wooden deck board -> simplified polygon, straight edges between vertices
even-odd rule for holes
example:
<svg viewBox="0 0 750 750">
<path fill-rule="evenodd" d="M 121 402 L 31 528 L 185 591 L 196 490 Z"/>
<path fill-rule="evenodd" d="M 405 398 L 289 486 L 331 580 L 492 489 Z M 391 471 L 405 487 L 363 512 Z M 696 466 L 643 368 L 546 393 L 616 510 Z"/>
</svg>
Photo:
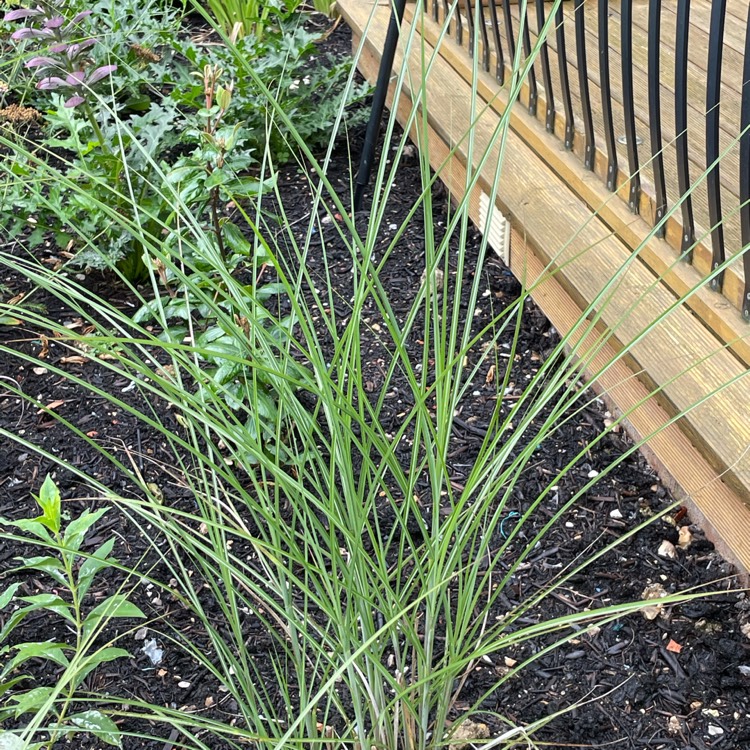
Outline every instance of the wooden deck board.
<svg viewBox="0 0 750 750">
<path fill-rule="evenodd" d="M 613 274 L 620 273 L 617 288 L 606 305 L 599 305 L 603 319 L 615 332 L 618 346 L 635 341 L 628 358 L 636 371 L 648 372 L 647 383 L 661 385 L 665 409 L 683 411 L 720 384 L 738 379 L 719 396 L 693 410 L 682 421 L 694 440 L 701 442 L 709 458 L 728 471 L 727 476 L 750 498 L 750 462 L 745 454 L 750 440 L 750 381 L 743 377 L 746 369 L 728 353 L 683 305 L 673 310 L 659 326 L 639 340 L 645 326 L 674 304 L 675 298 L 639 260 L 632 261 L 630 249 L 617 240 L 600 221 L 591 219 L 591 212 L 512 130 L 508 136 L 499 203 L 505 212 L 528 232 L 529 245 L 544 262 L 553 262 L 557 268 L 555 278 L 580 305 L 597 297 Z M 446 142 L 454 145 L 469 123 L 470 103 L 467 85 L 444 60 L 439 60 L 427 85 L 431 113 L 441 113 L 429 122 L 436 133 Z M 475 128 L 477 154 L 487 145 L 498 116 L 484 108 Z M 368 3 L 343 4 L 345 14 L 355 27 L 368 17 Z M 374 28 L 370 34 L 373 51 L 383 44 L 382 31 Z M 415 53 L 410 61 L 412 76 L 421 77 L 419 57 Z M 562 249 L 564 238 L 576 238 Z M 492 176 L 483 176 L 485 190 Z M 491 154 L 489 164 L 499 156 L 496 152 Z M 456 156 L 460 161 L 462 150 L 460 145 Z"/>
</svg>

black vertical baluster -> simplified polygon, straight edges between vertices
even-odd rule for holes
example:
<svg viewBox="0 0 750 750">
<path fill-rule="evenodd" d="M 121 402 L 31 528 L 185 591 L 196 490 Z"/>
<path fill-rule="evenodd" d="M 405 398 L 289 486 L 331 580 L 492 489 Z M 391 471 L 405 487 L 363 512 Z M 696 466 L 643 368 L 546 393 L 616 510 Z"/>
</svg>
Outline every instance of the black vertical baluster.
<svg viewBox="0 0 750 750">
<path fill-rule="evenodd" d="M 719 157 L 719 138 L 720 92 L 724 25 L 726 5 L 726 0 L 713 0 L 711 10 L 707 75 L 706 102 L 706 148 L 707 180 L 709 216 L 711 227 L 712 249 L 712 271 L 722 265 L 725 258 L 723 224 L 720 189 L 720 173 L 719 164 L 711 166 Z M 712 289 L 722 289 L 723 271 L 711 280 Z"/>
<path fill-rule="evenodd" d="M 490 71 L 490 49 L 483 0 L 477 0 L 477 5 L 479 17 L 478 18 L 479 28 L 481 36 L 483 48 L 483 56 L 482 60 L 484 71 Z"/>
<path fill-rule="evenodd" d="M 455 17 L 455 37 L 458 44 L 461 45 L 463 42 L 463 25 L 462 21 L 460 4 L 456 4 Z"/>
<path fill-rule="evenodd" d="M 629 207 L 633 213 L 639 213 L 640 191 L 640 181 L 636 129 L 635 124 L 633 78 L 632 41 L 632 0 L 622 0 L 621 7 L 621 44 L 624 120 L 630 178 Z"/>
<path fill-rule="evenodd" d="M 554 132 L 555 110 L 548 47 L 546 37 L 542 42 L 539 53 L 545 90 L 546 106 L 546 130 L 551 133 Z M 536 13 L 537 17 L 538 33 L 541 34 L 546 22 L 544 4 L 544 0 L 536 0 Z"/>
<path fill-rule="evenodd" d="M 496 68 L 495 75 L 498 82 L 502 85 L 505 79 L 505 68 L 498 14 L 497 13 L 497 0 L 488 0 L 489 4 L 490 19 L 496 55 Z"/>
<path fill-rule="evenodd" d="M 565 130 L 564 145 L 567 150 L 572 150 L 574 141 L 574 121 L 568 73 L 566 51 L 564 25 L 564 16 L 562 6 L 562 2 L 557 7 L 555 19 L 557 42 L 557 52 L 559 67 L 559 72 L 561 87 L 561 94 L 566 119 Z"/>
<path fill-rule="evenodd" d="M 432 4 L 433 16 L 434 21 L 437 22 L 439 21 L 439 8 L 440 0 L 433 0 Z"/>
<path fill-rule="evenodd" d="M 443 0 L 444 21 L 446 30 L 446 34 L 450 35 L 451 31 L 450 20 L 450 7 L 449 0 Z"/>
<path fill-rule="evenodd" d="M 743 318 L 750 321 L 750 8 L 746 28 L 743 74 L 740 133 L 740 200 L 741 238 L 743 257 L 743 268 L 745 278 L 742 305 Z"/>
<path fill-rule="evenodd" d="M 510 0 L 503 0 L 503 10 L 506 29 L 506 35 L 508 46 L 511 70 L 513 69 L 515 62 L 516 48 L 516 44 L 513 29 Z"/>
<path fill-rule="evenodd" d="M 662 145 L 662 136 L 660 102 L 660 32 L 661 0 L 650 0 L 649 9 L 648 38 L 648 79 L 650 83 L 649 90 L 649 118 L 652 162 L 654 174 L 656 207 L 655 216 L 656 236 L 663 237 L 666 232 L 666 227 L 661 223 L 665 215 L 667 207 L 667 202 Z"/>
<path fill-rule="evenodd" d="M 693 248 L 695 237 L 692 197 L 688 192 L 690 185 L 687 126 L 687 77 L 690 0 L 678 0 L 676 23 L 675 68 L 675 103 L 676 151 L 678 182 L 678 187 L 681 199 L 682 228 L 681 253 L 684 259 L 689 262 L 692 260 Z"/>
<path fill-rule="evenodd" d="M 617 187 L 618 169 L 618 163 L 612 111 L 611 84 L 609 61 L 609 0 L 598 0 L 598 30 L 600 73 L 604 134 L 607 150 L 608 163 L 607 167 L 606 184 L 609 191 L 615 191 Z"/>
<path fill-rule="evenodd" d="M 521 19 L 523 47 L 524 53 L 527 61 L 531 58 L 531 43 L 529 27 L 528 3 L 524 3 L 523 0 L 519 0 L 519 11 Z M 532 63 L 529 67 L 527 77 L 527 83 L 529 87 L 529 113 L 535 117 L 537 113 L 538 91 L 535 71 Z"/>
<path fill-rule="evenodd" d="M 580 91 L 585 138 L 584 149 L 584 165 L 587 170 L 594 170 L 595 145 L 594 130 L 589 89 L 588 71 L 586 53 L 584 4 L 584 0 L 576 0 L 575 11 L 575 32 L 577 53 L 579 85 Z"/>
<path fill-rule="evenodd" d="M 468 40 L 467 49 L 469 56 L 473 56 L 475 43 L 474 24 L 474 5 L 477 0 L 466 0 L 466 10 L 467 28 Z"/>
</svg>

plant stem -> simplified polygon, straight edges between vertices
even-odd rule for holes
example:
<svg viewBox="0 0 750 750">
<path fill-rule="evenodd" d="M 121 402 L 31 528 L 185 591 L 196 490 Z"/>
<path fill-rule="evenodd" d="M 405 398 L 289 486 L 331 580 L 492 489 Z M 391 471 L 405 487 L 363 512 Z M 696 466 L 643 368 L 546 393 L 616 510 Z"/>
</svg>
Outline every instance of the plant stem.
<svg viewBox="0 0 750 750">
<path fill-rule="evenodd" d="M 218 197 L 219 199 L 218 190 L 219 189 L 215 188 L 211 190 L 211 211 L 213 224 L 219 250 L 222 261 L 226 261 L 226 252 L 223 240 L 219 214 Z"/>
<path fill-rule="evenodd" d="M 88 118 L 100 147 L 101 148 L 108 153 L 111 153 L 111 150 L 105 142 L 103 134 L 90 105 L 86 102 L 84 105 L 87 118 Z"/>
</svg>

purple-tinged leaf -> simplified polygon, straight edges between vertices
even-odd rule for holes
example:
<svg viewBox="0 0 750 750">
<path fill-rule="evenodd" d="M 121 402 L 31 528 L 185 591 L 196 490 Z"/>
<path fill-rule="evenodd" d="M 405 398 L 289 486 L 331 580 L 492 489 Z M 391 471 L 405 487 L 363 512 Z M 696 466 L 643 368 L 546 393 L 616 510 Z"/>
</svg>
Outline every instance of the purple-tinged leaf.
<svg viewBox="0 0 750 750">
<path fill-rule="evenodd" d="M 65 22 L 65 18 L 58 15 L 45 20 L 44 27 L 47 29 L 57 29 L 61 27 Z"/>
<path fill-rule="evenodd" d="M 106 77 L 118 69 L 116 65 L 107 65 L 98 68 L 89 75 L 87 79 L 87 84 L 91 85 L 102 79 Z"/>
<path fill-rule="evenodd" d="M 95 45 L 98 40 L 91 38 L 81 42 L 70 45 L 67 51 L 67 56 L 71 61 L 85 50 Z"/>
<path fill-rule="evenodd" d="M 18 41 L 26 39 L 39 38 L 47 38 L 53 36 L 54 32 L 47 29 L 35 29 L 28 27 L 17 30 L 11 35 L 11 39 Z"/>
<path fill-rule="evenodd" d="M 25 64 L 25 68 L 36 68 L 59 67 L 59 61 L 49 57 L 39 56 L 29 59 Z"/>
<path fill-rule="evenodd" d="M 40 80 L 37 84 L 36 88 L 40 90 L 51 90 L 68 86 L 65 80 L 59 77 L 54 76 L 50 76 Z"/>
<path fill-rule="evenodd" d="M 19 9 L 6 12 L 3 21 L 8 22 L 19 20 L 35 16 L 42 14 L 43 10 L 36 8 L 38 9 Z"/>
<path fill-rule="evenodd" d="M 65 42 L 52 45 L 47 50 L 52 53 L 59 54 L 65 52 L 69 47 L 68 43 Z"/>
<path fill-rule="evenodd" d="M 74 30 L 83 19 L 91 15 L 94 11 L 88 10 L 79 13 L 64 27 L 63 32 L 65 33 L 69 33 Z"/>
<path fill-rule="evenodd" d="M 74 16 L 70 23 L 72 25 L 78 24 L 80 21 L 89 16 L 94 12 L 91 10 L 87 10 L 80 12 L 75 16 Z"/>
<path fill-rule="evenodd" d="M 82 85 L 85 78 L 85 72 L 82 70 L 78 70 L 72 72 L 67 75 L 65 80 L 68 86 L 77 87 Z"/>
<path fill-rule="evenodd" d="M 73 108 L 83 103 L 84 103 L 85 99 L 80 95 L 76 94 L 64 102 L 64 108 Z"/>
</svg>

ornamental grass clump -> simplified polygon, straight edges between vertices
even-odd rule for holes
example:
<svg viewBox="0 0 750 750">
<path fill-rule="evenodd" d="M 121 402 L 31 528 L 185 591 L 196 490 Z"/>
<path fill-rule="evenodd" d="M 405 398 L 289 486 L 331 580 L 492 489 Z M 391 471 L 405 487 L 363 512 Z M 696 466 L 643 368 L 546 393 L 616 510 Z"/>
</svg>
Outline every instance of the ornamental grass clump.
<svg viewBox="0 0 750 750">
<path fill-rule="evenodd" d="M 553 530 L 644 441 L 632 446 L 564 498 L 557 490 L 607 437 L 607 430 L 539 477 L 538 489 L 515 510 L 524 477 L 537 465 L 537 448 L 554 439 L 590 406 L 593 396 L 580 384 L 583 371 L 591 368 L 594 381 L 613 364 L 596 367 L 594 357 L 608 339 L 594 328 L 609 290 L 605 289 L 512 399 L 507 399 L 531 286 L 476 325 L 473 313 L 485 292 L 480 270 L 490 256 L 485 239 L 476 258 L 469 252 L 469 200 L 464 196 L 447 218 L 434 214 L 433 191 L 444 167 L 431 172 L 424 97 L 406 125 L 419 146 L 421 193 L 400 225 L 389 229 L 388 207 L 399 191 L 397 168 L 408 142 L 389 115 L 381 159 L 369 214 L 358 222 L 350 216 L 353 197 L 335 188 L 329 168 L 336 141 L 319 161 L 249 59 L 236 58 L 237 74 L 250 78 L 304 160 L 310 209 L 293 221 L 279 175 L 270 147 L 260 154 L 259 178 L 267 186 L 250 206 L 239 201 L 234 219 L 245 250 L 234 270 L 221 263 L 216 239 L 226 226 L 205 200 L 199 216 L 177 179 L 158 186 L 166 213 L 145 212 L 152 228 L 110 212 L 115 225 L 135 235 L 149 258 L 147 288 L 131 289 L 134 309 L 149 310 L 142 319 L 102 298 L 74 278 L 56 273 L 35 258 L 0 248 L 0 264 L 57 299 L 89 327 L 81 330 L 22 306 L 0 306 L 30 329 L 39 331 L 127 385 L 129 396 L 107 392 L 86 374 L 53 360 L 44 364 L 51 374 L 122 412 L 159 453 L 118 447 L 59 416 L 73 438 L 99 454 L 119 477 L 118 490 L 80 468 L 75 455 L 53 454 L 24 435 L 0 434 L 65 469 L 128 519 L 130 532 L 147 546 L 148 567 L 130 566 L 180 612 L 178 620 L 160 612 L 149 625 L 171 649 L 180 649 L 232 710 L 186 712 L 172 706 L 88 691 L 83 698 L 117 726 L 118 740 L 136 747 L 145 737 L 196 750 L 230 747 L 373 750 L 430 750 L 463 744 L 472 722 L 493 725 L 488 747 L 529 747 L 534 733 L 556 714 L 531 722 L 486 706 L 493 691 L 590 625 L 604 625 L 646 606 L 639 600 L 549 617 L 548 604 L 556 591 L 670 509 L 665 508 L 558 570 L 537 588 L 522 587 L 531 561 Z M 484 376 L 491 413 L 461 482 L 453 480 L 454 425 L 473 398 L 476 379 L 492 367 L 493 377 Z M 424 284 L 394 292 L 384 285 L 383 269 L 398 261 L 401 241 L 417 226 L 424 251 Z M 36 739 L 51 707 L 45 703 L 6 733 L 8 746 Z M 202 163 L 184 164 L 211 198 L 216 171 Z M 477 668 L 489 661 L 494 668 L 484 686 L 468 700 L 465 688 Z M 334 286 L 332 264 L 343 260 L 351 271 L 346 294 Z M 269 273 L 284 305 L 271 305 L 257 283 Z M 0 350 L 28 368 L 37 361 L 31 354 L 0 343 Z M 489 147 L 503 143 L 508 131 L 509 107 Z M 12 382 L 3 386 L 38 409 L 44 406 Z M 363 344 L 376 332 L 380 355 L 374 363 Z M 682 592 L 656 600 L 665 606 L 700 595 Z M 423 49 L 426 69 L 416 97 L 424 93 L 432 62 Z M 581 350 L 582 330 L 599 343 L 586 352 Z M 93 195 L 90 210 L 109 211 L 101 196 Z M 465 196 L 478 185 L 479 175 L 469 170 Z M 396 420 L 388 405 L 395 391 L 401 401 Z M 420 43 L 413 29 L 403 42 L 407 51 Z M 397 92 L 410 74 L 404 67 L 396 72 Z M 205 366 L 221 358 L 221 377 Z M 518 74 L 510 93 L 513 101 L 521 90 Z M 25 694 L 30 685 L 17 683 L 12 694 Z M 369 381 L 364 374 L 375 365 L 379 377 Z M 629 355 L 625 344 L 612 361 Z M 345 116 L 339 109 L 334 134 Z"/>
</svg>

